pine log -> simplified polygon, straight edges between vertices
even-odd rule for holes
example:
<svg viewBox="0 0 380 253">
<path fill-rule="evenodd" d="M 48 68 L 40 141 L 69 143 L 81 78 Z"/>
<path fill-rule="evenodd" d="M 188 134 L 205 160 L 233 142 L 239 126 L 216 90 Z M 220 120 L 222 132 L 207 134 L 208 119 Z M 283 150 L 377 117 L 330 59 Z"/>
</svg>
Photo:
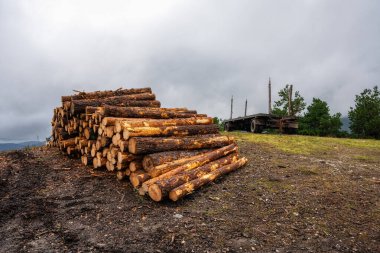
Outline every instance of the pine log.
<svg viewBox="0 0 380 253">
<path fill-rule="evenodd" d="M 128 140 L 119 140 L 119 141 L 118 145 L 122 153 L 123 152 L 127 152 L 128 150 Z"/>
<path fill-rule="evenodd" d="M 164 119 L 147 119 L 143 118 L 136 120 L 134 120 L 134 118 L 127 119 L 121 118 L 120 119 L 115 121 L 115 131 L 117 132 L 121 132 L 124 128 L 141 127 L 153 127 L 172 126 L 195 125 L 205 125 L 212 124 L 214 120 L 210 117 L 193 117 L 191 118 L 186 118 Z"/>
<path fill-rule="evenodd" d="M 163 118 L 161 119 L 168 118 L 186 118 L 197 117 L 197 113 L 193 111 L 189 112 L 176 111 L 171 109 L 165 108 L 155 108 L 147 107 L 143 108 L 139 107 L 121 107 L 104 105 L 99 112 L 103 117 L 110 117 L 133 118 L 154 118 L 158 119 Z"/>
<path fill-rule="evenodd" d="M 233 138 L 227 136 L 205 135 L 200 136 L 178 137 L 158 137 L 154 138 L 150 137 L 134 137 L 129 139 L 129 152 L 135 154 L 143 154 L 160 152 L 164 151 L 168 151 L 186 149 L 193 150 L 191 149 L 214 148 L 225 146 L 230 144 L 234 142 Z"/>
<path fill-rule="evenodd" d="M 132 161 L 129 166 L 129 170 L 132 172 L 134 172 L 138 170 L 141 170 L 142 172 L 143 168 L 141 160 L 139 161 Z"/>
<path fill-rule="evenodd" d="M 159 166 L 150 171 L 149 175 L 153 178 L 148 181 L 144 182 L 143 187 L 144 191 L 148 191 L 149 186 L 160 180 L 164 180 L 169 178 L 183 171 L 191 170 L 199 167 L 210 162 L 218 159 L 227 155 L 231 153 L 237 152 L 238 148 L 236 144 L 231 144 L 229 145 L 210 152 L 196 156 L 196 158 L 178 167 L 172 168 L 168 170 L 159 169 L 158 170 Z"/>
<path fill-rule="evenodd" d="M 169 196 L 169 197 L 172 201 L 176 201 L 186 195 L 190 194 L 195 190 L 206 184 L 211 182 L 223 175 L 231 172 L 238 169 L 246 164 L 247 160 L 245 156 L 237 161 L 228 165 L 226 165 L 196 179 L 186 183 L 170 191 Z"/>
<path fill-rule="evenodd" d="M 145 171 L 149 172 L 153 167 L 167 163 L 184 158 L 191 157 L 211 150 L 207 150 L 202 149 L 204 150 L 189 150 L 169 151 L 156 153 L 145 155 L 142 162 Z"/>
<path fill-rule="evenodd" d="M 113 135 L 112 138 L 112 142 L 115 146 L 119 146 L 119 142 L 121 138 L 121 137 L 120 133 L 117 133 Z"/>
<path fill-rule="evenodd" d="M 152 93 L 152 92 L 151 88 L 137 88 L 135 89 L 119 89 L 114 91 L 110 90 L 105 91 L 87 92 L 78 92 L 80 93 L 75 95 L 69 96 L 62 96 L 61 101 L 63 102 L 75 100 L 86 99 L 98 99 L 107 97 L 118 96 L 135 94 L 146 93 Z"/>
<path fill-rule="evenodd" d="M 167 136 L 187 136 L 196 135 L 215 134 L 219 132 L 218 126 L 214 124 L 209 125 L 198 125 L 176 126 L 154 127 L 145 127 L 125 128 L 123 131 L 123 137 L 126 141 L 131 137 L 152 137 L 156 136 L 160 137 Z"/>
<path fill-rule="evenodd" d="M 89 106 L 94 107 L 98 107 L 102 105 L 110 105 L 126 107 L 160 107 L 160 102 L 155 99 L 155 94 L 145 93 L 140 94 L 129 95 L 97 99 L 74 100 L 71 102 L 70 113 L 73 115 L 77 115 L 81 113 L 86 113 L 86 107 Z"/>
<path fill-rule="evenodd" d="M 136 160 L 140 160 L 140 161 L 142 160 L 142 156 L 138 155 L 130 154 L 132 153 L 122 152 L 118 152 L 117 155 L 117 162 L 119 163 L 123 163 L 127 162 L 130 163 L 132 161 Z"/>
<path fill-rule="evenodd" d="M 93 157 L 86 155 L 84 155 L 83 158 L 83 164 L 87 166 L 88 165 L 92 163 L 93 159 Z"/>
<path fill-rule="evenodd" d="M 237 161 L 238 159 L 237 153 L 233 153 L 214 161 L 192 170 L 186 171 L 181 172 L 168 179 L 160 180 L 149 186 L 149 196 L 155 201 L 160 201 L 169 194 L 171 190 L 183 184 L 193 180 L 200 177 L 225 165 L 230 164 Z"/>
<path fill-rule="evenodd" d="M 134 171 L 136 172 L 131 172 L 130 177 L 129 176 L 130 181 L 134 188 L 135 188 L 139 187 L 142 183 L 150 179 L 151 177 L 146 173 L 142 171 Z"/>
</svg>

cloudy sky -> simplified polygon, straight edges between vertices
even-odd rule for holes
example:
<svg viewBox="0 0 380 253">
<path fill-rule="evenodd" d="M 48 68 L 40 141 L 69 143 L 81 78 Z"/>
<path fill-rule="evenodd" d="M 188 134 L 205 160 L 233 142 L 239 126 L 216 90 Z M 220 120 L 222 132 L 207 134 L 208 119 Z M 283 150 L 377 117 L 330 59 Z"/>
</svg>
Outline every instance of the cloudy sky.
<svg viewBox="0 0 380 253">
<path fill-rule="evenodd" d="M 49 135 L 52 109 L 60 105 L 60 96 L 71 94 L 73 89 L 87 91 L 125 87 L 151 87 L 164 107 L 188 107 L 210 115 L 225 118 L 229 117 L 229 102 L 232 94 L 235 99 L 234 117 L 244 114 L 244 101 L 248 98 L 248 113 L 267 112 L 267 82 L 270 75 L 275 101 L 277 91 L 288 83 L 292 83 L 309 104 L 313 97 L 318 97 L 328 102 L 332 111 L 345 115 L 354 102 L 354 96 L 363 90 L 380 84 L 380 0 L 299 0 L 257 1 L 251 0 L 225 1 L 221 0 L 183 1 L 179 0 L 127 1 L 67 1 L 0 0 L 0 118 L 0 140 L 22 140 L 41 139 Z"/>
</svg>

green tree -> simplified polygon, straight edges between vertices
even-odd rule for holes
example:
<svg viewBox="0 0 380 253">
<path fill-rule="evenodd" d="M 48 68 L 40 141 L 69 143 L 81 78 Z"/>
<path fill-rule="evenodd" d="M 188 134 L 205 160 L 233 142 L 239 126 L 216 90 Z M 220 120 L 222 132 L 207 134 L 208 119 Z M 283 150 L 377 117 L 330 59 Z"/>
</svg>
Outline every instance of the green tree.
<svg viewBox="0 0 380 253">
<path fill-rule="evenodd" d="M 289 95 L 290 85 L 288 84 L 284 87 L 286 88 L 281 89 L 278 93 L 280 100 L 274 102 L 274 106 L 272 112 L 274 114 L 280 116 L 285 116 L 288 114 L 289 98 L 288 93 Z M 304 102 L 304 98 L 300 95 L 299 91 L 296 91 L 292 100 L 292 109 L 291 107 L 292 116 L 296 116 L 300 114 L 305 108 L 306 107 L 306 103 Z"/>
<path fill-rule="evenodd" d="M 369 89 L 365 89 L 360 95 L 356 95 L 355 102 L 355 108 L 350 108 L 348 115 L 351 122 L 350 127 L 352 133 L 360 137 L 371 137 L 379 139 L 380 137 L 380 93 L 376 85 L 373 90 Z"/>
<path fill-rule="evenodd" d="M 219 129 L 222 131 L 224 128 L 223 124 L 223 120 L 221 118 L 215 117 L 213 119 L 213 123 L 217 125 L 218 125 Z"/>
<path fill-rule="evenodd" d="M 303 117 L 300 120 L 300 127 L 298 132 L 301 134 L 313 135 L 324 136 L 340 136 L 341 134 L 340 129 L 342 125 L 341 118 L 341 114 L 337 113 L 333 115 L 330 115 L 330 110 L 327 102 L 321 100 L 317 98 L 313 98 L 313 101 L 311 105 L 307 107 L 307 110 Z"/>
</svg>

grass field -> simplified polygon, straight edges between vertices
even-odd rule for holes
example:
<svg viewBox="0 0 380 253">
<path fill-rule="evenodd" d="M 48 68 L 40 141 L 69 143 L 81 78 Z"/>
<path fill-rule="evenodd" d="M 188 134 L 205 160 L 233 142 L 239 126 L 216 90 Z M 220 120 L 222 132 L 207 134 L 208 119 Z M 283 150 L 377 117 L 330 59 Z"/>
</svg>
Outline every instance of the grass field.
<svg viewBox="0 0 380 253">
<path fill-rule="evenodd" d="M 344 149 L 347 152 L 357 153 L 357 159 L 368 160 L 380 158 L 373 153 L 380 152 L 380 140 L 364 139 L 354 139 L 342 138 L 322 137 L 295 135 L 258 134 L 255 134 L 247 132 L 225 132 L 224 135 L 234 136 L 239 141 L 246 141 L 254 143 L 265 144 L 271 147 L 287 153 L 293 154 L 312 155 L 331 153 Z"/>
</svg>

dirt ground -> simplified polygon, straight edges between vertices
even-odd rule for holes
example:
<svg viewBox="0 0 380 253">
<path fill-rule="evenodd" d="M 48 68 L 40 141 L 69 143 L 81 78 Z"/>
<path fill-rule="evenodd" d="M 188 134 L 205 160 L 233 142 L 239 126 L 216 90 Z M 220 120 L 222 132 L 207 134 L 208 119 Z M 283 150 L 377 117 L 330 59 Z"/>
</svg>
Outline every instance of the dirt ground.
<svg viewBox="0 0 380 253">
<path fill-rule="evenodd" d="M 352 149 L 314 155 L 288 154 L 264 145 L 240 141 L 241 154 L 249 159 L 248 165 L 175 203 L 168 201 L 156 203 L 137 194 L 127 181 L 119 183 L 113 174 L 102 171 L 94 171 L 80 164 L 80 160 L 74 160 L 63 156 L 55 149 L 40 148 L 0 153 L 0 252 L 380 252 L 380 160 L 353 158 Z M 380 157 L 380 151 L 373 151 L 375 156 Z"/>
</svg>

